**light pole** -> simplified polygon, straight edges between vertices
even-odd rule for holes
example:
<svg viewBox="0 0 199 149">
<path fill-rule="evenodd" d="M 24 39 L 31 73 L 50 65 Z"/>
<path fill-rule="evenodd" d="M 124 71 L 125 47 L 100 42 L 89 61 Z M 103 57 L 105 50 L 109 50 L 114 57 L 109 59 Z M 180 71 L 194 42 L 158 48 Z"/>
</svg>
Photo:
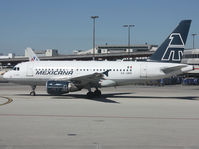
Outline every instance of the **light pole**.
<svg viewBox="0 0 199 149">
<path fill-rule="evenodd" d="M 136 26 L 131 24 L 129 25 L 123 25 L 123 27 L 127 27 L 128 29 L 128 56 L 129 58 L 128 59 L 130 60 L 130 29 L 131 27 L 135 27 Z"/>
<path fill-rule="evenodd" d="M 195 41 L 195 36 L 198 34 L 194 33 L 192 34 L 193 38 L 193 50 L 195 48 L 195 44 L 194 39 Z"/>
<path fill-rule="evenodd" d="M 91 17 L 93 20 L 93 62 L 95 59 L 95 19 L 100 17 L 98 16 L 91 16 Z"/>
</svg>

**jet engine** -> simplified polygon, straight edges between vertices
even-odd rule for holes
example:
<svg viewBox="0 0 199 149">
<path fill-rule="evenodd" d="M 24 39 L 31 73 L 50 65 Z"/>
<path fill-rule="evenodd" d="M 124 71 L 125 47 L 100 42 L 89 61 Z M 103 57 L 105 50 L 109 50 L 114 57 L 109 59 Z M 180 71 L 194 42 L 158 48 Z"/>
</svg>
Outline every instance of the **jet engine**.
<svg viewBox="0 0 199 149">
<path fill-rule="evenodd" d="M 81 90 L 80 88 L 76 87 L 73 83 L 65 81 L 47 81 L 46 85 L 47 91 L 48 94 L 55 95 L 60 95 L 66 93 L 77 91 Z"/>
</svg>

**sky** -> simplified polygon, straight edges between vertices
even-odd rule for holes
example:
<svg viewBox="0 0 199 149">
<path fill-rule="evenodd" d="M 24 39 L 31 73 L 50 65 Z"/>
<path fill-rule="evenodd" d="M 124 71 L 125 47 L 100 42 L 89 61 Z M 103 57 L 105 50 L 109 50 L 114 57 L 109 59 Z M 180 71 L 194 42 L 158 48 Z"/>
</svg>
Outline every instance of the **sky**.
<svg viewBox="0 0 199 149">
<path fill-rule="evenodd" d="M 182 19 L 191 19 L 192 23 L 187 41 L 186 48 L 192 48 L 192 33 L 199 33 L 199 0 L 0 0 L 0 53 L 6 54 L 9 53 L 15 53 L 18 55 L 24 55 L 24 51 L 26 47 L 43 50 L 48 49 L 58 49 L 61 54 L 72 54 L 73 50 L 87 50 L 92 48 L 92 33 L 93 21 L 90 17 L 96 15 L 100 17 L 96 21 L 96 45 L 105 45 L 106 43 L 109 45 L 127 45 L 127 28 L 121 27 L 125 24 L 133 24 L 136 26 L 131 29 L 131 44 L 144 44 L 144 43 L 160 45 L 163 41 L 177 25 Z M 195 42 L 195 47 L 199 48 L 199 37 L 196 35 Z"/>
</svg>

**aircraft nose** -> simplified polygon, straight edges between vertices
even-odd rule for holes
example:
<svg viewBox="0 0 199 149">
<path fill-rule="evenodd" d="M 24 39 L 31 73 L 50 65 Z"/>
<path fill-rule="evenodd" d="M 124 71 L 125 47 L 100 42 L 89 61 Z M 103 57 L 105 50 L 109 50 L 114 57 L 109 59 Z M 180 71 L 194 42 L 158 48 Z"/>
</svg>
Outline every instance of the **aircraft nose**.
<svg viewBox="0 0 199 149">
<path fill-rule="evenodd" d="M 7 72 L 3 74 L 3 78 L 5 79 L 8 79 L 9 77 L 9 73 Z"/>
</svg>

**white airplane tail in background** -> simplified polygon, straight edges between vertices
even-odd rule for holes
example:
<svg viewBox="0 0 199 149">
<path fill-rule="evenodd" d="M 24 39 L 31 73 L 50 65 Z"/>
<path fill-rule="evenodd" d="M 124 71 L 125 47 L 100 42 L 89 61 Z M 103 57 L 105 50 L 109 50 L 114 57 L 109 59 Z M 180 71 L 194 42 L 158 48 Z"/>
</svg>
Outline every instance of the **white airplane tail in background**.
<svg viewBox="0 0 199 149">
<path fill-rule="evenodd" d="M 28 48 L 30 47 L 26 48 L 27 54 L 28 52 L 29 61 L 41 61 L 39 59 L 33 51 L 32 48 Z"/>
</svg>

